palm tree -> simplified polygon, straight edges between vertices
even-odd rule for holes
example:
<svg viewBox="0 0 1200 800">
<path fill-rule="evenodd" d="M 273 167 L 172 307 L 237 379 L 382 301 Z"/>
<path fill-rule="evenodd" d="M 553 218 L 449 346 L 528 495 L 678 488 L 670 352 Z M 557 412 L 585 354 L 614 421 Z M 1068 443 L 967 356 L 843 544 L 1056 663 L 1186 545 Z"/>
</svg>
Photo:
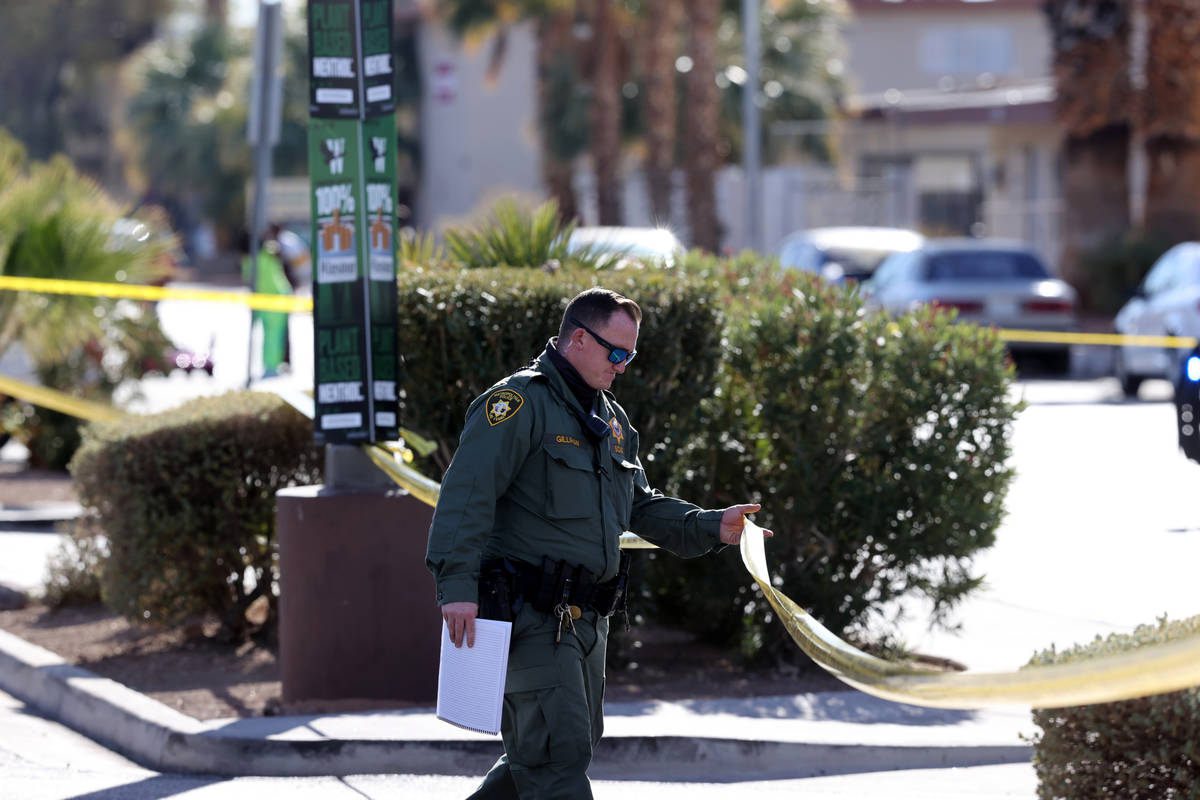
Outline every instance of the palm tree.
<svg viewBox="0 0 1200 800">
<path fill-rule="evenodd" d="M 188 229 L 199 217 L 213 221 L 226 231 L 237 231 L 245 225 L 245 184 L 252 172 L 251 150 L 245 139 L 248 89 L 247 75 L 242 68 L 250 53 L 231 36 L 223 23 L 209 22 L 183 47 L 156 46 L 145 51 L 139 64 L 140 85 L 130 103 L 129 116 L 134 133 L 140 166 L 149 186 L 148 195 L 171 211 L 177 228 Z M 274 173 L 284 175 L 303 174 L 307 167 L 308 49 L 304 35 L 288 34 L 285 39 L 284 63 L 292 79 L 285 81 L 280 139 L 273 151 Z"/>
<path fill-rule="evenodd" d="M 1088 280 L 1080 271 L 1079 256 L 1102 245 L 1112 232 L 1128 230 L 1130 218 L 1129 187 L 1126 171 L 1135 99 L 1129 67 L 1132 0 L 1048 0 L 1044 7 L 1052 32 L 1056 89 L 1055 113 L 1066 134 L 1062 147 L 1064 216 L 1062 226 L 1064 278 L 1076 284 L 1085 296 Z"/>
<path fill-rule="evenodd" d="M 692 63 L 685 106 L 694 113 L 687 125 L 713 119 L 713 110 L 695 109 L 694 96 L 718 104 L 715 144 L 689 145 L 689 155 L 713 155 L 713 169 L 723 160 L 736 161 L 741 157 L 743 130 L 741 103 L 744 90 L 758 92 L 765 132 L 775 120 L 821 120 L 830 118 L 839 102 L 842 86 L 839 72 L 837 22 L 841 9 L 835 3 L 794 0 L 778 5 L 766 4 L 760 13 L 763 47 L 761 72 L 756 80 L 745 74 L 740 8 L 724 4 L 715 41 L 714 94 L 700 77 L 702 68 Z M 645 170 L 652 214 L 656 220 L 666 221 L 670 215 L 671 172 L 675 159 L 678 97 L 676 75 L 682 0 L 648 0 L 644 6 L 639 41 L 642 94 L 642 131 L 646 147 Z M 831 155 L 826 136 L 804 137 L 797 150 L 826 161 Z M 708 187 L 700 165 L 688 185 Z M 769 158 L 773 148 L 763 148 Z M 700 43 L 692 40 L 693 52 Z"/>
<path fill-rule="evenodd" d="M 680 0 L 647 0 L 642 34 L 643 69 L 642 107 L 643 125 L 646 142 L 646 178 L 652 216 L 656 223 L 664 224 L 670 221 L 671 177 L 675 162 L 678 96 L 675 64 L 678 53 L 679 27 L 683 8 Z"/>
<path fill-rule="evenodd" d="M 250 149 L 244 138 L 245 103 L 234 102 L 246 94 L 227 84 L 230 79 L 230 65 L 247 54 L 235 46 L 222 23 L 208 23 L 182 48 L 153 47 L 147 50 L 139 67 L 140 87 L 130 102 L 129 113 L 142 173 L 147 177 L 148 195 L 171 210 L 181 228 L 189 227 L 197 218 L 206 218 L 235 231 L 245 218 L 244 205 L 245 182 L 252 171 Z"/>
<path fill-rule="evenodd" d="M 74 152 L 80 168 L 123 189 L 121 150 L 111 145 L 118 119 L 113 113 L 122 98 L 118 72 L 124 59 L 154 37 L 158 23 L 169 10 L 171 0 L 129 0 L 121 2 L 78 2 L 74 0 L 7 0 L 3 4 L 4 21 L 0 33 L 0 124 L 14 134 L 36 158 L 47 158 L 58 152 Z"/>
<path fill-rule="evenodd" d="M 494 29 L 492 69 L 497 69 L 503 57 L 508 26 L 517 19 L 538 21 L 539 77 L 539 113 L 543 150 L 549 157 L 542 165 L 543 176 L 565 219 L 577 205 L 571 187 L 572 160 L 581 150 L 578 135 L 587 132 L 596 175 L 598 208 L 601 222 L 609 224 L 620 220 L 618 173 L 620 153 L 619 44 L 617 11 L 612 0 L 595 0 L 590 4 L 577 5 L 569 0 L 517 0 L 502 4 L 473 0 L 454 0 L 444 5 L 449 28 L 459 37 L 483 29 Z M 577 116 L 584 98 L 573 89 L 573 78 L 586 70 L 590 78 L 590 109 L 586 125 Z M 572 30 L 577 17 L 587 19 L 590 32 L 586 54 L 580 52 L 581 44 Z M 555 137 L 565 132 L 562 140 Z"/>
<path fill-rule="evenodd" d="M 617 11 L 614 7 L 616 0 L 592 0 L 592 124 L 591 151 L 596 181 L 598 220 L 601 225 L 619 225 L 622 221 L 619 172 L 621 145 L 621 112 L 619 70 L 619 41 Z"/>
<path fill-rule="evenodd" d="M 573 184 L 575 159 L 587 149 L 589 120 L 589 99 L 581 74 L 580 58 L 574 40 L 575 13 L 572 9 L 555 11 L 538 21 L 538 68 L 539 128 L 542 138 L 542 178 L 550 196 L 556 203 L 561 221 L 565 223 L 578 217 L 578 205 Z"/>
<path fill-rule="evenodd" d="M 161 276 L 159 266 L 170 241 L 155 235 L 155 221 L 120 220 L 127 211 L 110 199 L 92 179 L 83 176 L 61 155 L 45 163 L 27 163 L 24 150 L 9 133 L 0 128 L 0 275 L 116 283 L 143 283 Z M 124 380 L 141 378 L 149 368 L 164 368 L 169 344 L 151 307 L 109 299 L 20 292 L 1 292 L 0 297 L 0 353 L 19 344 L 31 360 L 40 384 L 95 402 L 107 403 Z M 30 460 L 34 465 L 62 469 L 78 445 L 81 420 L 27 403 L 16 403 L 16 413 L 4 413 L 0 438 L 15 433 L 30 451 Z"/>
<path fill-rule="evenodd" d="M 828 133 L 787 137 L 769 136 L 775 122 L 813 122 L 831 119 L 840 105 L 843 92 L 841 40 L 837 27 L 843 11 L 836 3 L 793 0 L 779 5 L 764 3 L 760 11 L 761 66 L 757 82 L 746 73 L 743 35 L 724 35 L 735 19 L 740 23 L 742 17 L 726 8 L 718 42 L 720 66 L 716 80 L 722 91 L 721 137 L 729 143 L 729 161 L 740 162 L 743 145 L 742 95 L 747 90 L 757 91 L 761 114 L 763 139 L 760 143 L 765 161 L 803 155 L 822 163 L 832 159 Z"/>
<path fill-rule="evenodd" d="M 79 174 L 65 158 L 58 156 L 45 163 L 27 164 L 23 150 L 8 133 L 0 129 L 0 275 L 105 282 L 145 283 L 156 278 L 165 243 L 155 237 L 124 239 L 113 237 L 117 222 L 125 211 L 105 194 L 94 181 Z M 89 341 L 104 341 L 117 300 L 3 291 L 0 295 L 0 353 L 19 341 L 38 367 L 62 360 Z"/>
<path fill-rule="evenodd" d="M 1145 87 L 1140 96 L 1138 121 L 1149 168 L 1145 214 L 1146 233 L 1163 236 L 1176 241 L 1200 237 L 1200 206 L 1197 202 L 1196 187 L 1200 185 L 1200 51 L 1200 0 L 1154 0 L 1143 4 L 1147 25 L 1147 52 L 1154 56 L 1145 59 Z"/>
<path fill-rule="evenodd" d="M 722 230 L 717 213 L 715 193 L 715 173 L 720 161 L 718 150 L 718 137 L 720 105 L 716 81 L 717 65 L 716 42 L 721 0 L 685 0 L 686 15 L 689 21 L 688 53 L 692 65 L 685 78 L 686 99 L 683 116 L 685 173 L 687 192 L 687 217 L 692 245 L 712 252 L 718 252 L 722 239 Z"/>
</svg>

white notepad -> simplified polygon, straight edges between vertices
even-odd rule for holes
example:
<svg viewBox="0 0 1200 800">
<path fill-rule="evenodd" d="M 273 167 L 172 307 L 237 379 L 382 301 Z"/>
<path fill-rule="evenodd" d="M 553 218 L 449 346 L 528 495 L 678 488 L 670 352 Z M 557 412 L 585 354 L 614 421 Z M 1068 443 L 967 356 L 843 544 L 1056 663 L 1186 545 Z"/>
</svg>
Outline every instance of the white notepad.
<svg viewBox="0 0 1200 800">
<path fill-rule="evenodd" d="M 436 714 L 438 718 L 462 728 L 489 734 L 498 734 L 500 730 L 503 699 L 511 634 L 512 623 L 478 618 L 475 622 L 474 646 L 469 648 L 465 644 L 456 648 L 450 639 L 447 625 L 443 622 Z"/>
</svg>

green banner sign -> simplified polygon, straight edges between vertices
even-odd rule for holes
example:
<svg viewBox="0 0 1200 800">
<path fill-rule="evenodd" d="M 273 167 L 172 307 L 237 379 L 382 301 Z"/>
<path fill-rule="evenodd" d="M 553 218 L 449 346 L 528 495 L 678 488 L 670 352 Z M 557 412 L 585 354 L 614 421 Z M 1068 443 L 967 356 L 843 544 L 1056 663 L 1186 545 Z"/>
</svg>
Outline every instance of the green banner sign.
<svg viewBox="0 0 1200 800">
<path fill-rule="evenodd" d="M 314 266 L 315 436 L 317 443 L 353 443 L 398 439 L 396 379 L 397 367 L 395 129 L 390 46 L 391 17 L 389 0 L 309 0 L 309 20 L 312 99 L 309 126 L 309 152 Z"/>
<path fill-rule="evenodd" d="M 310 117 L 360 119 L 363 115 L 370 116 L 392 113 L 395 109 L 393 60 L 391 51 L 392 29 L 391 0 L 310 0 L 308 8 L 310 71 Z"/>
</svg>

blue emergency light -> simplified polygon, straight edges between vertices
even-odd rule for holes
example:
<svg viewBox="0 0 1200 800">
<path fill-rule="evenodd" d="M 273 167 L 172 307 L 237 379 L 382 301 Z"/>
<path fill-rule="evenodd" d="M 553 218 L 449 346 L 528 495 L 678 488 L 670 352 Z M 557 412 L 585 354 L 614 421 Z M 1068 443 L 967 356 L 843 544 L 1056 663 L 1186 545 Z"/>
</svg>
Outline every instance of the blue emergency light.
<svg viewBox="0 0 1200 800">
<path fill-rule="evenodd" d="M 1177 416 L 1178 443 L 1186 457 L 1195 462 L 1200 463 L 1200 345 L 1190 352 L 1183 361 L 1182 368 L 1176 379 L 1174 397 Z"/>
</svg>

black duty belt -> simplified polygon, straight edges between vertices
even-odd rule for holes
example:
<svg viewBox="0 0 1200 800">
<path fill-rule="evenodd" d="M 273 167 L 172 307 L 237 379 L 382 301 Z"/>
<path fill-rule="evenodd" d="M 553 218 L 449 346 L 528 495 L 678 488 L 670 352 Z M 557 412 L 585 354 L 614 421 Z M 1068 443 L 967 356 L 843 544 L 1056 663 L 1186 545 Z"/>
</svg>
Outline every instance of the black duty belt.
<svg viewBox="0 0 1200 800">
<path fill-rule="evenodd" d="M 621 552 L 617 575 L 609 581 L 597 582 L 594 573 L 582 566 L 545 558 L 540 566 L 509 558 L 484 560 L 481 564 L 479 600 L 481 617 L 505 620 L 513 619 L 525 603 L 531 605 L 540 612 L 549 614 L 564 605 L 593 610 L 605 618 L 624 608 L 628 583 L 630 553 Z"/>
</svg>

